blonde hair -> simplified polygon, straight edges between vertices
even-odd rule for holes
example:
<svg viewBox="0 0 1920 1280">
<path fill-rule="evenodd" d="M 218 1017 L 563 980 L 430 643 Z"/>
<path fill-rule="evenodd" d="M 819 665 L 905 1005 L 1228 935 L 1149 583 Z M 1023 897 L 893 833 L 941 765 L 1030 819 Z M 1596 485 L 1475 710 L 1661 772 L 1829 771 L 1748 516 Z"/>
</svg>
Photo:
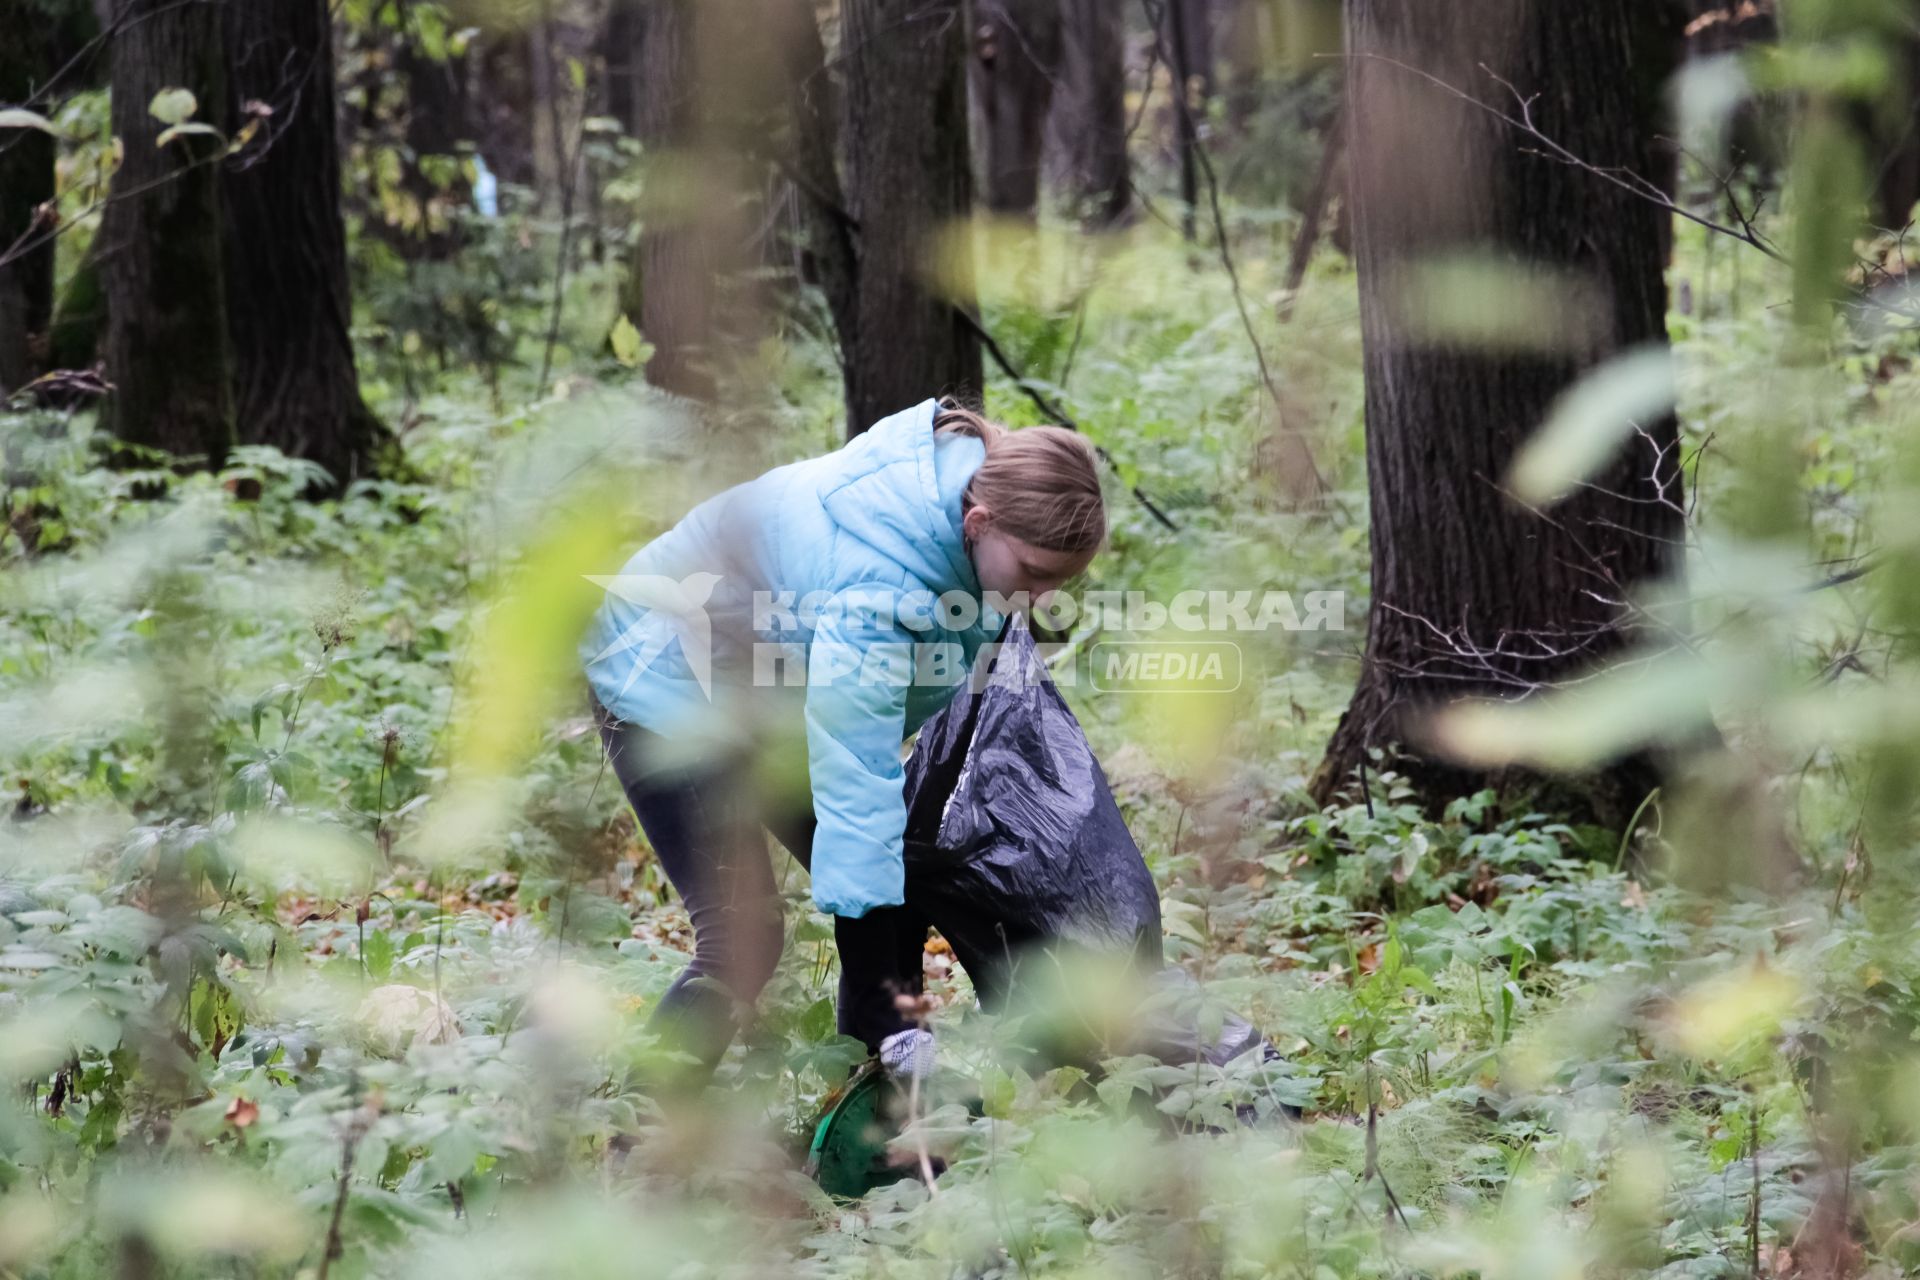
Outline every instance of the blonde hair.
<svg viewBox="0 0 1920 1280">
<path fill-rule="evenodd" d="M 952 400 L 943 398 L 934 418 L 934 432 L 972 436 L 984 442 L 987 457 L 968 484 L 962 509 L 985 504 L 999 530 L 1041 549 L 1076 553 L 1098 550 L 1107 538 L 1107 523 L 1094 449 L 1080 433 L 1063 427 L 1037 426 L 1013 431 Z"/>
</svg>

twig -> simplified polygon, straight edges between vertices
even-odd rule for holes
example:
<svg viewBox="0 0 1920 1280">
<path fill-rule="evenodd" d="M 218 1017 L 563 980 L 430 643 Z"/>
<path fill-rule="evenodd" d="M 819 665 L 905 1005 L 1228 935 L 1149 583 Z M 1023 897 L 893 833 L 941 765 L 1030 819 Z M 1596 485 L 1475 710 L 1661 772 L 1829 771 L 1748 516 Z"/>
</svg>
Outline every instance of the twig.
<svg viewBox="0 0 1920 1280">
<path fill-rule="evenodd" d="M 1368 1106 L 1365 1141 L 1365 1162 L 1362 1182 L 1378 1178 L 1393 1217 L 1404 1230 L 1408 1226 L 1402 1207 L 1378 1163 L 1377 1121 L 1378 1105 L 1374 1095 L 1373 1065 L 1369 1062 L 1366 1073 Z"/>
<path fill-rule="evenodd" d="M 1513 96 L 1521 113 L 1516 117 L 1417 67 L 1382 54 L 1363 52 L 1340 55 L 1316 55 L 1370 60 L 1408 72 L 1463 102 L 1537 141 L 1546 151 L 1536 153 L 1589 173 L 1700 226 L 1742 242 L 1783 263 L 1787 256 L 1755 233 L 1722 223 L 1695 213 L 1676 203 L 1664 190 L 1650 180 L 1622 168 L 1592 165 L 1544 133 L 1532 120 L 1531 109 L 1536 97 L 1522 96 L 1514 86 L 1482 63 L 1479 67 Z"/>
<path fill-rule="evenodd" d="M 342 1141 L 342 1157 L 336 1197 L 333 1205 L 317 1280 L 327 1280 L 331 1264 L 343 1255 L 342 1220 L 349 1195 L 351 1176 L 358 1145 L 378 1114 L 376 1104 L 369 1100 L 349 1116 L 343 1128 Z"/>
<path fill-rule="evenodd" d="M 1345 144 L 1346 111 L 1343 105 L 1336 112 L 1325 133 L 1320 164 L 1291 249 L 1282 295 L 1277 311 L 1277 318 L 1283 325 L 1292 318 L 1298 294 L 1324 223 L 1326 206 L 1331 194 L 1334 173 Z"/>
<path fill-rule="evenodd" d="M 1748 1093 L 1750 1128 L 1749 1151 L 1751 1170 L 1751 1197 L 1748 1227 L 1748 1239 L 1750 1259 L 1750 1275 L 1756 1280 L 1760 1275 L 1759 1235 L 1761 1210 L 1761 1176 L 1759 1156 L 1759 1111 L 1757 1099 L 1749 1085 Z"/>
<path fill-rule="evenodd" d="M 1623 167 L 1597 165 L 1581 157 L 1542 131 L 1532 120 L 1532 105 L 1540 95 L 1526 95 L 1482 63 L 1479 68 L 1511 94 L 1520 113 L 1513 115 L 1417 67 L 1382 54 L 1363 52 L 1320 56 L 1371 60 L 1408 72 L 1454 98 L 1498 120 L 1535 141 L 1543 150 L 1522 149 L 1527 152 L 1589 173 L 1680 218 L 1754 248 L 1776 262 L 1787 264 L 1791 259 L 1752 228 L 1759 209 L 1743 213 L 1726 189 L 1738 227 L 1697 213 L 1679 203 L 1658 184 Z M 1899 307 L 1879 299 L 1865 284 L 1845 287 L 1855 305 L 1907 321 L 1920 320 L 1920 309 Z"/>
</svg>

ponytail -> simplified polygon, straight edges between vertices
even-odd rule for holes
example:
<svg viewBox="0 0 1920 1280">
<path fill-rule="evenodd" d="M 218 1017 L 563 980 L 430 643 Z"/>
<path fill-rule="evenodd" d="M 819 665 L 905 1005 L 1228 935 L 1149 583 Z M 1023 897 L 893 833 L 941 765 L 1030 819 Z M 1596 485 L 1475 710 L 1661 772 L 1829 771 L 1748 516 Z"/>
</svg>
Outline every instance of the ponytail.
<svg viewBox="0 0 1920 1280">
<path fill-rule="evenodd" d="M 1080 433 L 1058 426 L 1036 426 L 1013 431 L 948 398 L 942 398 L 934 416 L 934 432 L 975 437 L 983 442 L 987 456 L 968 484 L 963 507 L 983 504 L 989 508 L 995 528 L 1041 549 L 1079 553 L 1096 550 L 1106 541 L 1107 525 L 1094 450 Z"/>
</svg>

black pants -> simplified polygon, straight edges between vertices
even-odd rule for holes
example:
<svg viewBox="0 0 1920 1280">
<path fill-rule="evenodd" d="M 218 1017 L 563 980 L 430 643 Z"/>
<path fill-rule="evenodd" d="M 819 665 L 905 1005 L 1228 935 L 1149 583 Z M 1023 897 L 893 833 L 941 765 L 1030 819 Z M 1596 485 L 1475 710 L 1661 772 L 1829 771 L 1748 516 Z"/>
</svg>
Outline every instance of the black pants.
<svg viewBox="0 0 1920 1280">
<path fill-rule="evenodd" d="M 695 1075 L 705 1078 L 735 1035 L 734 1005 L 753 1003 L 773 973 L 785 944 L 783 912 L 765 838 L 767 830 L 809 869 L 815 818 L 810 802 L 782 806 L 755 792 L 750 758 L 708 762 L 695 771 L 657 772 L 659 736 L 641 726 L 620 721 L 593 699 L 591 705 L 607 756 L 664 871 L 687 907 L 695 935 L 695 957 L 673 982 L 650 1020 L 651 1029 L 700 1060 Z M 883 1038 L 914 1023 L 896 1008 L 896 996 L 920 994 L 927 920 L 908 907 L 878 908 L 859 918 L 835 917 L 835 938 L 841 966 L 837 1020 L 839 1030 L 876 1050 Z"/>
</svg>

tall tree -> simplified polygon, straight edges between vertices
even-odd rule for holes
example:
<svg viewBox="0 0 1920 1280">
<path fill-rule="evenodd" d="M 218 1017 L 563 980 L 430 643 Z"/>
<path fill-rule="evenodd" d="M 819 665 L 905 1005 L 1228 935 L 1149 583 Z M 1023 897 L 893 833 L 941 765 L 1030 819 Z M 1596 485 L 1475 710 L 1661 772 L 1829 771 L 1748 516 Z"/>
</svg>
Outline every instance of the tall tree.
<svg viewBox="0 0 1920 1280">
<path fill-rule="evenodd" d="M 1195 217 L 1199 199 L 1200 127 L 1205 122 L 1214 88 L 1214 63 L 1209 0 L 1156 0 L 1149 0 L 1148 10 L 1155 20 L 1161 55 L 1169 72 L 1174 98 L 1174 123 L 1180 171 L 1183 208 L 1183 234 L 1188 241 L 1195 239 Z"/>
<path fill-rule="evenodd" d="M 1061 40 L 1059 81 L 1048 118 L 1048 143 L 1069 198 L 1090 228 L 1111 226 L 1126 220 L 1131 206 L 1132 185 L 1128 152 L 1125 96 L 1123 7 L 1108 0 L 1059 0 Z"/>
<path fill-rule="evenodd" d="M 232 91 L 227 100 L 229 128 L 256 132 L 228 166 L 224 181 L 226 298 L 235 358 L 235 403 L 239 438 L 270 445 L 323 466 L 341 487 L 367 471 L 387 432 L 360 396 L 350 335 L 350 301 L 340 195 L 331 32 L 326 0 L 248 0 L 223 6 Z"/>
<path fill-rule="evenodd" d="M 470 203 L 473 191 L 458 163 L 458 146 L 472 134 L 468 119 L 465 50 L 455 52 L 443 10 L 416 0 L 401 0 L 392 50 L 404 89 L 405 113 L 400 184 L 407 196 L 398 225 L 384 217 L 371 220 L 373 225 L 410 263 L 415 260 L 442 260 L 452 257 L 461 246 L 460 228 L 454 220 L 453 211 Z"/>
<path fill-rule="evenodd" d="M 698 400 L 711 400 L 725 388 L 727 369 L 756 333 L 761 300 L 747 269 L 748 218 L 761 166 L 758 137 L 768 129 L 783 77 L 770 60 L 777 49 L 770 32 L 779 28 L 745 0 L 655 0 L 636 21 L 613 12 L 639 40 L 638 133 L 648 152 L 641 225 L 626 292 L 625 309 L 654 349 L 645 372 L 653 385 Z"/>
<path fill-rule="evenodd" d="M 96 247 L 107 301 L 106 367 L 114 389 L 106 419 L 112 433 L 122 439 L 220 463 L 233 443 L 232 357 L 227 319 L 221 201 L 223 141 L 210 134 L 177 131 L 162 145 L 168 125 L 153 113 L 184 117 L 189 103 L 178 91 L 190 92 L 199 112 L 219 113 L 227 97 L 220 5 L 209 0 L 117 0 L 112 58 L 111 123 L 124 155 L 113 179 Z"/>
<path fill-rule="evenodd" d="M 857 331 L 845 354 L 851 431 L 859 432 L 890 413 L 939 393 L 978 397 L 983 383 L 980 342 L 954 301 L 971 306 L 972 242 L 963 230 L 972 205 L 963 35 L 965 27 L 963 0 L 846 0 L 842 10 L 846 97 L 844 135 L 851 211 L 858 227 Z"/>
<path fill-rule="evenodd" d="M 1043 136 L 1061 60 L 1061 0 L 975 0 L 972 70 L 973 98 L 981 128 L 980 144 L 984 160 L 983 203 L 993 212 L 1033 216 L 1038 206 Z"/>
<path fill-rule="evenodd" d="M 838 168 L 839 102 L 833 79 L 828 73 L 825 48 L 810 0 L 778 0 L 768 8 L 770 34 L 777 43 L 781 109 L 776 114 L 784 126 L 776 140 L 781 165 L 791 182 L 798 215 L 799 278 L 819 287 L 826 300 L 836 334 L 844 348 L 850 348 L 858 327 L 856 230 L 849 212 Z"/>
<path fill-rule="evenodd" d="M 1580 373 L 1624 347 L 1666 342 L 1660 211 L 1651 203 L 1574 166 L 1544 159 L 1493 116 L 1440 87 L 1511 101 L 1495 74 L 1528 100 L 1539 129 L 1591 165 L 1653 174 L 1659 75 L 1647 48 L 1677 49 L 1677 40 L 1647 43 L 1666 20 L 1663 0 L 1600 0 L 1578 5 L 1521 0 L 1346 0 L 1351 216 L 1360 284 L 1371 523 L 1372 599 L 1360 681 L 1314 782 L 1323 798 L 1347 784 L 1369 748 L 1405 741 L 1410 716 L 1463 694 L 1524 695 L 1620 652 L 1633 634 L 1619 602 L 1631 587 L 1665 571 L 1684 527 L 1677 496 L 1677 426 L 1671 417 L 1647 424 L 1592 482 L 1545 513 L 1518 507 L 1500 487 L 1517 450 Z M 1595 318 L 1592 327 L 1550 336 L 1531 323 L 1492 341 L 1472 341 L 1411 304 L 1423 264 L 1457 254 L 1582 284 L 1553 315 Z M 1651 783 L 1645 764 L 1620 764 L 1598 772 L 1576 795 L 1601 820 L 1624 821 Z M 1429 795 L 1458 794 L 1475 782 L 1439 765 L 1414 763 L 1411 774 Z"/>
<path fill-rule="evenodd" d="M 43 339 L 52 315 L 54 253 L 49 228 L 41 224 L 39 211 L 56 194 L 54 137 L 49 133 L 30 128 L 0 130 L 0 395 L 23 384 L 34 375 L 40 362 L 32 350 Z M 33 100 L 53 69 L 53 45 L 45 6 L 38 0 L 0 0 L 0 30 L 9 33 L 0 43 L 0 105 L 16 106 Z M 41 112 L 50 104 L 34 103 Z"/>
<path fill-rule="evenodd" d="M 641 52 L 644 48 L 646 16 L 651 6 L 644 0 L 609 0 L 596 52 L 603 69 L 604 112 L 636 136 L 640 131 L 641 110 L 645 89 Z"/>
<path fill-rule="evenodd" d="M 57 225 L 37 220 L 38 211 L 55 197 L 57 150 L 51 134 L 0 135 L 0 391 L 46 370 L 80 370 L 92 365 L 104 322 L 97 262 L 90 254 L 72 270 L 62 297 L 54 298 Z M 42 116 L 55 117 L 68 98 L 81 91 L 108 87 L 110 41 L 102 37 L 102 26 L 112 20 L 111 0 L 0 0 L 0 28 L 18 37 L 0 52 L 0 76 L 19 88 L 0 89 L 0 101 L 26 105 Z"/>
</svg>

